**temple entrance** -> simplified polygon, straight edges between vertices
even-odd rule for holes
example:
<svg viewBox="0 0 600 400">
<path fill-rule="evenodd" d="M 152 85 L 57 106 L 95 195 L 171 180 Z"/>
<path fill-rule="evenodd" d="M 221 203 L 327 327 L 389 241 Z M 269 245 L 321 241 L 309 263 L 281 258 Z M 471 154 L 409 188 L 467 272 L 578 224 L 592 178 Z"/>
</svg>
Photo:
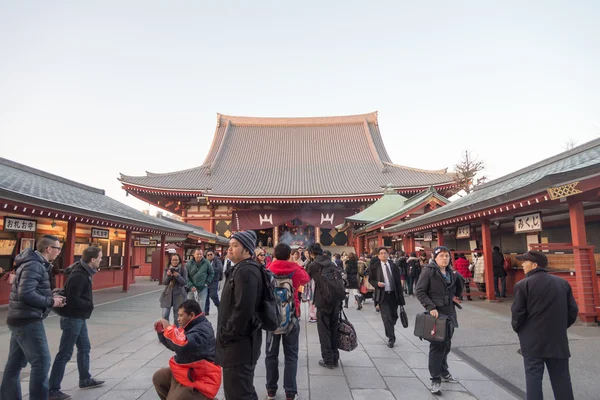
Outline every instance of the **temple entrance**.
<svg viewBox="0 0 600 400">
<path fill-rule="evenodd" d="M 253 230 L 256 232 L 257 238 L 257 243 L 258 247 L 273 247 L 273 229 L 275 228 L 265 228 L 267 229 Z"/>
<path fill-rule="evenodd" d="M 278 237 L 280 242 L 288 243 L 290 246 L 305 247 L 315 242 L 315 227 L 305 223 L 301 220 L 296 218 L 282 225 L 277 228 L 279 233 Z"/>
</svg>

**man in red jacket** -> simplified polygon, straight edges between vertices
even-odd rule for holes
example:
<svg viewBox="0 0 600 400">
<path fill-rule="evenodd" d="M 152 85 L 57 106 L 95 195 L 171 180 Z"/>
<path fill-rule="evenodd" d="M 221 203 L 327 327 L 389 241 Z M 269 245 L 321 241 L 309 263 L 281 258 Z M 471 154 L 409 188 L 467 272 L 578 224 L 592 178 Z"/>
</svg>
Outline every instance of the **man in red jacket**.
<svg viewBox="0 0 600 400">
<path fill-rule="evenodd" d="M 290 277 L 292 281 L 293 293 L 291 293 L 294 303 L 295 317 L 291 319 L 293 325 L 287 334 L 276 334 L 268 333 L 266 343 L 266 354 L 265 363 L 267 375 L 266 381 L 267 397 L 268 400 L 275 400 L 278 387 L 279 372 L 278 367 L 279 363 L 278 359 L 280 342 L 282 341 L 285 359 L 284 378 L 283 384 L 286 395 L 286 400 L 292 400 L 296 399 L 297 393 L 297 385 L 296 380 L 298 361 L 298 355 L 300 324 L 299 325 L 300 309 L 300 301 L 297 295 L 298 287 L 309 282 L 310 278 L 305 270 L 298 263 L 289 261 L 291 253 L 291 247 L 284 243 L 279 243 L 274 250 L 275 260 L 268 265 L 267 269 L 272 272 L 275 277 Z"/>
</svg>

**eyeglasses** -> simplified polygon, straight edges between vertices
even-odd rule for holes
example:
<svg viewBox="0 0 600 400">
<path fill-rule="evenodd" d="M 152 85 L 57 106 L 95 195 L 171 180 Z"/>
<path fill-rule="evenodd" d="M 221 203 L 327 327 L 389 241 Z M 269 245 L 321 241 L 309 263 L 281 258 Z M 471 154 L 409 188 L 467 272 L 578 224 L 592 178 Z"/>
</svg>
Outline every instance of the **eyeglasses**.
<svg viewBox="0 0 600 400">
<path fill-rule="evenodd" d="M 259 254 L 257 256 L 265 257 L 264 256 L 266 255 L 264 254 Z"/>
<path fill-rule="evenodd" d="M 49 246 L 52 248 L 57 250 L 61 250 L 61 247 L 57 246 Z"/>
</svg>

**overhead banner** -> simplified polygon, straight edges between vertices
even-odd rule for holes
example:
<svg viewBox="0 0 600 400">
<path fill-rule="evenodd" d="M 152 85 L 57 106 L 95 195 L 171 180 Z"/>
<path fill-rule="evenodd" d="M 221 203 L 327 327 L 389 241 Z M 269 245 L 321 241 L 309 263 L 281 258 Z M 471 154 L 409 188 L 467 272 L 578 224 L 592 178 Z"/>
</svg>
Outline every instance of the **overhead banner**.
<svg viewBox="0 0 600 400">
<path fill-rule="evenodd" d="M 305 211 L 295 211 L 257 210 L 255 211 L 237 211 L 233 213 L 233 225 L 235 230 L 262 229 L 266 229 L 275 227 L 297 219 L 301 221 L 303 225 L 310 225 L 316 227 L 330 229 L 338 225 L 343 223 L 345 218 L 356 213 L 354 210 Z"/>
</svg>

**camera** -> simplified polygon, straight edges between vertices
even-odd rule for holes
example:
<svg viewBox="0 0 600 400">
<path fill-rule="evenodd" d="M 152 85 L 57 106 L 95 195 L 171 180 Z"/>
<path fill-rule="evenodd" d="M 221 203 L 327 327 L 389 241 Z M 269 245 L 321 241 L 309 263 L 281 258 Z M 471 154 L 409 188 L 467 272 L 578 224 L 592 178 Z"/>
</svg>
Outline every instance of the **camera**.
<svg viewBox="0 0 600 400">
<path fill-rule="evenodd" d="M 169 267 L 170 272 L 173 273 L 177 271 L 178 270 L 174 267 Z"/>
</svg>

